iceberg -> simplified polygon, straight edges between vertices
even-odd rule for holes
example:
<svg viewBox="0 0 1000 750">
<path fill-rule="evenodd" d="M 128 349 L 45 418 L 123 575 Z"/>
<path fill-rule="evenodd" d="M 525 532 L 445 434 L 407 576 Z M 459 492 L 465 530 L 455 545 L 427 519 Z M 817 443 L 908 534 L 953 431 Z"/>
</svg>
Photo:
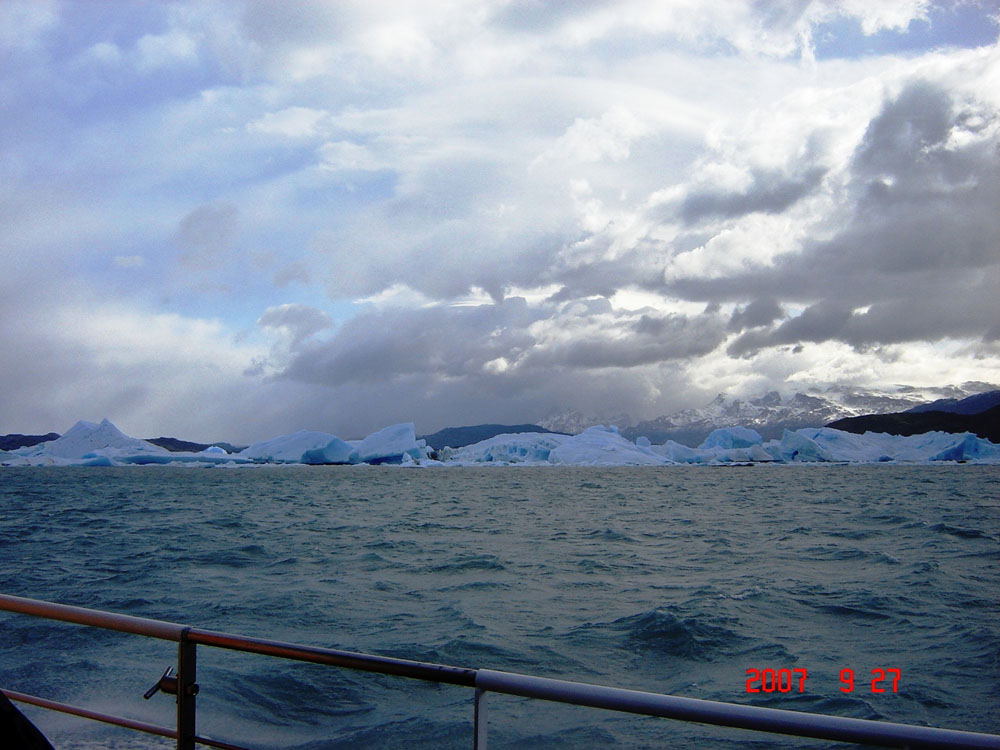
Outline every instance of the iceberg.
<svg viewBox="0 0 1000 750">
<path fill-rule="evenodd" d="M 98 424 L 82 420 L 78 422 L 59 438 L 33 446 L 23 454 L 29 457 L 41 456 L 68 459 L 95 458 L 98 454 L 112 458 L 124 455 L 161 455 L 169 453 L 166 449 L 143 440 L 127 436 L 106 418 Z"/>
<path fill-rule="evenodd" d="M 669 463 L 667 458 L 654 452 L 651 447 L 638 446 L 620 435 L 616 427 L 608 427 L 597 425 L 588 428 L 578 435 L 572 436 L 550 452 L 549 461 L 554 464 L 600 466 L 617 466 L 634 465 L 657 466 Z"/>
<path fill-rule="evenodd" d="M 781 461 L 792 462 L 827 462 L 835 460 L 821 445 L 806 435 L 809 430 L 799 430 L 795 432 L 785 429 L 780 441 L 772 441 L 764 447 L 770 454 Z"/>
<path fill-rule="evenodd" d="M 368 463 L 402 463 L 404 455 L 408 455 L 415 459 L 427 458 L 426 443 L 422 440 L 416 441 L 414 424 L 411 422 L 398 424 L 386 427 L 364 438 L 357 446 L 357 462 Z"/>
<path fill-rule="evenodd" d="M 962 461 L 982 459 L 1000 459 L 1000 447 L 982 439 L 971 433 L 956 435 L 947 434 L 953 440 L 934 455 L 929 460 L 947 460 Z M 936 433 L 943 435 L 948 433 Z"/>
<path fill-rule="evenodd" d="M 932 432 L 908 436 L 867 432 L 861 435 L 826 427 L 785 430 L 781 438 L 764 443 L 759 433 L 743 426 L 715 429 L 697 449 L 669 440 L 659 446 L 640 436 L 633 444 L 613 427 L 595 425 L 574 436 L 555 433 L 530 433 L 503 434 L 460 448 L 443 447 L 434 459 L 424 440 L 416 438 L 413 422 L 388 426 L 358 441 L 346 441 L 326 432 L 304 430 L 255 443 L 234 456 L 215 445 L 198 452 L 171 452 L 147 441 L 127 436 L 106 418 L 100 423 L 81 421 L 57 439 L 0 453 L 0 464 L 7 466 L 104 466 L 174 464 L 193 466 L 232 466 L 257 463 L 302 464 L 398 464 L 408 467 L 489 465 L 660 466 L 680 464 L 843 462 L 853 463 L 966 461 L 1000 463 L 1000 446 L 970 433 Z"/>
<path fill-rule="evenodd" d="M 457 449 L 446 447 L 438 452 L 439 458 L 445 463 L 459 465 L 468 465 L 484 463 L 495 464 L 548 464 L 551 451 L 568 440 L 570 436 L 554 433 L 527 432 L 500 434 L 474 444 Z"/>
<path fill-rule="evenodd" d="M 744 427 L 727 427 L 717 429 L 710 433 L 699 447 L 700 450 L 746 448 L 763 443 L 763 438 L 757 431 Z"/>
<path fill-rule="evenodd" d="M 904 462 L 957 461 L 987 461 L 1000 460 L 1000 446 L 970 433 L 954 433 L 931 432 L 907 436 L 868 432 L 861 435 L 825 427 L 821 428 L 802 428 L 794 432 L 786 431 L 781 440 L 768 443 L 764 447 L 779 459 L 786 461 L 830 461 L 860 463 L 868 463 L 892 461 Z"/>
<path fill-rule="evenodd" d="M 346 464 L 357 462 L 357 451 L 354 445 L 334 436 L 326 446 L 305 451 L 301 457 L 302 463 L 313 465 Z"/>
<path fill-rule="evenodd" d="M 705 463 L 705 453 L 672 440 L 668 440 L 661 445 L 655 445 L 651 446 L 651 450 L 655 453 L 662 456 L 670 462 L 675 463 Z"/>
<path fill-rule="evenodd" d="M 261 462 L 285 462 L 297 463 L 301 462 L 303 455 L 308 451 L 324 448 L 337 437 L 329 433 L 314 431 L 301 430 L 292 434 L 280 436 L 252 444 L 236 455 L 243 458 Z"/>
</svg>

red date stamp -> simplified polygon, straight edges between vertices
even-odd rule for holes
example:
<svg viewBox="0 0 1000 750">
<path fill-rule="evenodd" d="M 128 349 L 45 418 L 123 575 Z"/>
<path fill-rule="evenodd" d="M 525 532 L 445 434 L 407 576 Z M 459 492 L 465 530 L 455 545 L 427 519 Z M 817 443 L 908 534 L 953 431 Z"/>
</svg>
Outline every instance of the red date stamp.
<svg viewBox="0 0 1000 750">
<path fill-rule="evenodd" d="M 804 692 L 808 671 L 803 668 L 760 669 L 756 668 L 747 668 L 746 693 L 775 693 Z M 898 692 L 901 670 L 893 668 L 876 668 L 871 670 L 870 690 L 874 693 Z M 846 667 L 840 671 L 841 692 L 846 693 L 854 692 L 855 687 L 855 671 Z"/>
</svg>

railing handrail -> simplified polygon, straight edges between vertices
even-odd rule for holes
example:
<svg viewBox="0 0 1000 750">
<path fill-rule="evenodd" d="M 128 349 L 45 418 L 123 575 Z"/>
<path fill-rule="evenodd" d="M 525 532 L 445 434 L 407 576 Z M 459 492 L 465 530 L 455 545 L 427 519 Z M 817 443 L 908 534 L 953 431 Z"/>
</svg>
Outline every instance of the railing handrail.
<svg viewBox="0 0 1000 750">
<path fill-rule="evenodd" d="M 478 669 L 476 687 L 486 691 L 659 717 L 759 731 L 881 746 L 919 748 L 1000 748 L 1000 736 L 996 735 L 861 719 L 676 696 L 483 669 Z"/>
<path fill-rule="evenodd" d="M 0 593 L 1 610 L 191 644 L 197 644 L 295 660 L 476 688 L 478 721 L 480 698 L 487 691 L 625 712 L 767 732 L 883 746 L 917 748 L 1000 749 L 1000 735 L 851 718 L 675 696 L 484 669 L 471 669 L 230 634 L 167 622 L 15 596 Z"/>
</svg>

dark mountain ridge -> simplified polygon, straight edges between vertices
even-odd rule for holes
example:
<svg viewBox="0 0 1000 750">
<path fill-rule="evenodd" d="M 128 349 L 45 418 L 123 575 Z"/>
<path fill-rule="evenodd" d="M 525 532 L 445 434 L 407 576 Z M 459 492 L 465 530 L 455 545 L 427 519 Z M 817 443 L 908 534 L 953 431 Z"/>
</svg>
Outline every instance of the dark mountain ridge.
<svg viewBox="0 0 1000 750">
<path fill-rule="evenodd" d="M 828 423 L 827 427 L 857 434 L 868 432 L 884 433 L 905 436 L 935 431 L 954 433 L 970 432 L 996 443 L 1000 443 L 1000 404 L 978 414 L 966 414 L 944 411 L 901 412 L 897 413 L 868 415 L 844 418 Z"/>
<path fill-rule="evenodd" d="M 940 399 L 927 404 L 920 405 L 906 410 L 906 413 L 943 412 L 970 415 L 982 413 L 1000 404 L 1000 389 L 976 394 L 960 399 Z"/>
<path fill-rule="evenodd" d="M 49 433 L 45 435 L 26 435 L 15 433 L 6 435 L 0 436 L 0 450 L 8 451 L 23 447 L 28 447 L 60 438 L 59 433 Z"/>
</svg>

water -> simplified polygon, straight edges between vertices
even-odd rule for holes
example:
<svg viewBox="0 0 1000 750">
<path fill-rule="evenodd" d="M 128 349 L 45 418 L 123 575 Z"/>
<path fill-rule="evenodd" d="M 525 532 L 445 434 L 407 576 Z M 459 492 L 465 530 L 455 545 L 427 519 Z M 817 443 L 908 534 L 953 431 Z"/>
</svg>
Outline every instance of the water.
<svg viewBox="0 0 1000 750">
<path fill-rule="evenodd" d="M 0 592 L 292 641 L 471 667 L 487 667 L 717 700 L 1000 733 L 1000 467 L 892 466 L 403 469 L 386 467 L 285 467 L 233 470 L 168 467 L 0 469 Z M 257 748 L 467 748 L 471 744 L 472 690 L 199 648 L 199 733 Z M 174 700 L 162 694 L 143 702 L 141 694 L 177 656 L 175 644 L 0 613 L 0 686 L 170 726 Z M 818 747 L 824 743 L 630 716 L 496 695 L 490 697 L 491 748 L 666 747 Z M 156 738 L 23 706 L 57 747 L 167 747 Z M 746 693 L 746 669 L 808 669 L 804 692 Z M 901 670 L 898 692 L 871 692 L 874 668 Z M 854 671 L 855 690 L 841 693 L 840 673 Z"/>
</svg>

